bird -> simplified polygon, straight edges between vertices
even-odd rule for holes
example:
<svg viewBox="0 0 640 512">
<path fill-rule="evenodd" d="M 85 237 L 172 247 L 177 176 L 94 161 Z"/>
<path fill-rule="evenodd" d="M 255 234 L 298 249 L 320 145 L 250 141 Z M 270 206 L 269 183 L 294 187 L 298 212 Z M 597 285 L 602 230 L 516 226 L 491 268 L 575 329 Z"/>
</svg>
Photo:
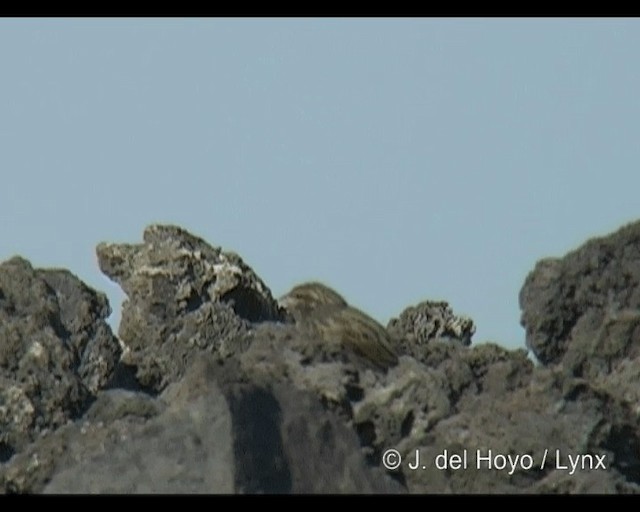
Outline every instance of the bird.
<svg viewBox="0 0 640 512">
<path fill-rule="evenodd" d="M 293 318 L 297 325 L 309 330 L 323 342 L 339 344 L 346 349 L 350 350 L 381 368 L 386 369 L 397 364 L 398 358 L 392 346 L 388 333 L 377 321 L 358 309 L 349 305 L 343 297 L 331 288 L 319 282 L 307 282 L 295 286 L 286 294 L 279 299 L 279 303 Z"/>
</svg>

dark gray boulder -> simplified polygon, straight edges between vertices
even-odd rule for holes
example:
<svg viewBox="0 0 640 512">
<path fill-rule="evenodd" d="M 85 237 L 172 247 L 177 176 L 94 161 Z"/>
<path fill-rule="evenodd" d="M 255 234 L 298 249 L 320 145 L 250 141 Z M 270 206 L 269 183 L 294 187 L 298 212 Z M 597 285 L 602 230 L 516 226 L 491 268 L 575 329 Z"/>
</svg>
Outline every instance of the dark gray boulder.
<svg viewBox="0 0 640 512">
<path fill-rule="evenodd" d="M 610 235 L 591 239 L 579 248 L 560 258 L 547 258 L 538 262 L 532 272 L 528 275 L 520 293 L 521 321 L 526 330 L 527 345 L 542 364 L 559 363 L 569 349 L 591 355 L 594 351 L 605 355 L 617 351 L 623 359 L 630 349 L 619 351 L 619 347 L 608 347 L 608 342 L 601 340 L 599 348 L 593 347 L 594 333 L 620 315 L 624 316 L 638 311 L 640 307 L 640 221 L 627 225 Z"/>
<path fill-rule="evenodd" d="M 11 489 L 53 493 L 289 493 L 400 492 L 403 488 L 381 471 L 368 466 L 360 451 L 356 434 L 322 406 L 312 393 L 299 391 L 289 386 L 262 387 L 248 382 L 240 382 L 210 356 L 205 356 L 192 364 L 179 382 L 170 385 L 156 399 L 142 393 L 112 390 L 102 393 L 85 416 L 84 421 L 60 430 L 37 442 L 5 472 L 5 485 Z M 31 476 L 28 487 L 24 485 L 25 474 Z M 32 463 L 35 456 L 41 462 L 35 469 Z"/>
<path fill-rule="evenodd" d="M 93 395 L 108 381 L 120 356 L 121 348 L 105 320 L 110 313 L 106 296 L 89 288 L 68 271 L 55 269 L 34 269 L 28 261 L 18 256 L 0 264 L 0 461 L 5 460 L 39 435 L 63 425 L 68 421 L 79 416 L 89 404 Z"/>
</svg>

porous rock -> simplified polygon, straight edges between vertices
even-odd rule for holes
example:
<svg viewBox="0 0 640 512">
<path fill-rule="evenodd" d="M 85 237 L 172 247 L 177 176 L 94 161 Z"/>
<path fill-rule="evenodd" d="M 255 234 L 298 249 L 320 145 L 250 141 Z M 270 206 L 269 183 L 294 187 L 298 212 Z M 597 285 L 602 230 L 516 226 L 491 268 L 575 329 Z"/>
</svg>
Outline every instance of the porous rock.
<svg viewBox="0 0 640 512">
<path fill-rule="evenodd" d="M 106 322 L 110 309 L 105 295 L 91 289 L 68 271 L 57 269 L 34 269 L 28 261 L 20 257 L 14 257 L 0 264 L 0 461 L 5 460 L 39 434 L 58 427 L 81 414 L 90 402 L 91 398 L 109 379 L 120 356 L 120 347 Z"/>
<path fill-rule="evenodd" d="M 97 249 L 102 269 L 122 285 L 127 295 L 120 332 L 126 353 L 117 369 L 129 368 L 143 385 L 137 390 L 121 390 L 123 379 L 112 375 L 106 389 L 88 390 L 103 387 L 104 378 L 77 377 L 88 397 L 78 414 L 13 446 L 14 456 L 0 465 L 0 490 L 7 492 L 243 492 L 247 493 L 344 492 L 481 493 L 640 492 L 639 314 L 631 281 L 625 287 L 623 275 L 634 276 L 634 227 L 588 244 L 565 258 L 543 260 L 527 279 L 520 297 L 529 345 L 543 365 L 534 364 L 523 349 L 508 350 L 490 342 L 469 345 L 474 328 L 472 320 L 456 316 L 443 301 L 426 301 L 406 309 L 387 328 L 400 353 L 398 365 L 384 371 L 290 323 L 257 276 L 241 261 L 177 227 L 157 226 L 146 229 L 143 245 L 102 245 Z M 27 297 L 9 300 L 0 280 L 0 311 L 15 321 L 32 306 L 28 293 L 46 297 L 31 314 L 39 329 L 56 332 L 56 322 L 70 324 L 82 302 L 52 300 L 39 286 L 25 279 Z M 33 422 L 38 410 L 29 394 L 2 373 L 0 389 L 15 431 Z M 467 455 L 467 468 L 436 467 L 445 455 Z M 384 469 L 382 459 L 388 448 L 397 449 L 403 460 L 398 469 Z M 569 455 L 587 465 L 602 457 L 606 466 L 569 469 Z M 26 330 L 5 338 L 18 347 L 31 331 Z M 51 274 L 45 284 L 65 289 Z M 417 452 L 424 467 L 412 468 Z M 88 320 L 81 332 L 94 333 Z M 67 361 L 64 351 L 53 357 Z M 478 468 L 478 454 L 486 458 Z"/>
<path fill-rule="evenodd" d="M 419 449 L 422 461 L 434 461 L 444 455 L 449 462 L 454 455 L 466 457 L 467 467 L 436 467 L 432 463 L 422 471 L 405 471 L 407 486 L 411 492 L 491 493 L 550 492 L 637 492 L 637 455 L 631 455 L 615 441 L 620 429 L 632 427 L 625 407 L 607 395 L 601 394 L 581 381 L 569 380 L 561 373 L 541 368 L 517 388 L 500 392 L 480 392 L 475 396 L 469 396 L 458 410 L 404 449 L 409 458 Z M 587 467 L 569 474 L 569 455 L 575 458 L 595 454 L 605 458 L 606 468 Z M 598 485 L 590 488 L 596 473 Z M 632 443 L 637 443 L 637 437 L 631 437 Z"/>
<path fill-rule="evenodd" d="M 98 262 L 101 270 L 121 286 L 127 297 L 123 304 L 122 317 L 118 334 L 126 348 L 123 362 L 137 369 L 136 379 L 144 387 L 157 392 L 179 378 L 193 358 L 204 352 L 214 353 L 221 357 L 227 357 L 244 348 L 242 340 L 251 322 L 276 321 L 284 318 L 284 314 L 264 283 L 244 262 L 238 255 L 210 245 L 200 238 L 177 226 L 165 225 L 152 225 L 145 229 L 142 244 L 99 244 L 97 248 Z"/>
<path fill-rule="evenodd" d="M 447 302 L 428 300 L 407 308 L 396 318 L 392 318 L 387 325 L 387 329 L 392 338 L 396 339 L 401 352 L 420 359 L 425 346 L 429 343 L 438 342 L 451 342 L 467 346 L 471 344 L 471 339 L 476 330 L 472 319 L 466 316 L 454 314 L 452 308 Z"/>
<path fill-rule="evenodd" d="M 527 331 L 527 343 L 542 364 L 556 365 L 569 375 L 585 379 L 593 386 L 604 391 L 621 403 L 625 404 L 634 418 L 639 418 L 637 368 L 640 364 L 640 222 L 633 222 L 608 235 L 591 239 L 562 258 L 548 258 L 539 262 L 528 276 L 520 293 L 520 302 L 522 310 L 522 322 Z"/>
<path fill-rule="evenodd" d="M 57 443 L 40 441 L 40 449 L 23 457 L 22 464 L 33 468 L 33 459 L 44 460 L 36 487 L 47 493 L 274 493 L 399 492 L 403 488 L 381 471 L 368 466 L 359 450 L 357 435 L 323 407 L 312 393 L 299 391 L 290 386 L 275 385 L 269 388 L 250 382 L 250 376 L 241 379 L 219 365 L 212 356 L 204 356 L 189 367 L 181 381 L 168 386 L 159 397 L 143 399 L 140 393 L 104 392 L 86 416 L 93 418 L 75 431 L 76 436 L 58 434 Z M 146 422 L 133 413 L 136 403 L 148 410 Z M 62 440 L 68 443 L 64 451 L 51 456 L 51 447 L 60 446 Z M 6 479 L 16 487 L 18 472 L 14 470 Z"/>
<path fill-rule="evenodd" d="M 521 321 L 526 330 L 527 345 L 542 364 L 560 363 L 569 349 L 586 354 L 593 355 L 617 352 L 620 358 L 625 358 L 630 350 L 637 351 L 638 338 L 628 340 L 635 348 L 609 347 L 609 342 L 601 337 L 598 346 L 594 346 L 593 334 L 617 317 L 632 314 L 640 309 L 640 221 L 626 225 L 611 235 L 591 239 L 562 258 L 546 258 L 538 262 L 533 270 L 527 277 L 519 296 L 522 313 Z"/>
</svg>

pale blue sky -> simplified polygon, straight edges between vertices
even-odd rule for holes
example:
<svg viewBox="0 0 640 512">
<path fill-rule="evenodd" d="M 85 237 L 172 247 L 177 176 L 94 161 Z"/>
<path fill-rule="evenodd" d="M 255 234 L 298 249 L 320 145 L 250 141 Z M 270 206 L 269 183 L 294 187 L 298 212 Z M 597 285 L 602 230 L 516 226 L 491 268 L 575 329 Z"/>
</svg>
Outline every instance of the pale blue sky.
<svg viewBox="0 0 640 512">
<path fill-rule="evenodd" d="M 447 299 L 456 312 L 469 314 L 478 325 L 474 343 L 492 340 L 509 347 L 524 346 L 524 332 L 519 323 L 518 293 L 525 277 L 540 257 L 565 254 L 593 235 L 607 233 L 640 216 L 640 25 L 638 20 L 597 19 L 280 19 L 111 19 L 1 20 L 0 36 L 0 261 L 19 253 L 38 266 L 64 266 L 109 295 L 117 323 L 122 293 L 98 271 L 94 248 L 99 241 L 139 242 L 145 226 L 153 222 L 174 223 L 241 255 L 279 296 L 297 282 L 317 278 L 337 288 L 347 299 L 384 323 L 405 307 L 424 299 Z"/>
</svg>

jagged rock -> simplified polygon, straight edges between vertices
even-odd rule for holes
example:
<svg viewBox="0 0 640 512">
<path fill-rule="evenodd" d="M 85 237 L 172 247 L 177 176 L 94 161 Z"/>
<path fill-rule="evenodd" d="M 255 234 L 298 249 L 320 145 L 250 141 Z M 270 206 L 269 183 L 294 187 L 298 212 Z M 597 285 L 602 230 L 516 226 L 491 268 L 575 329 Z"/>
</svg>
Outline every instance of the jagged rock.
<svg viewBox="0 0 640 512">
<path fill-rule="evenodd" d="M 574 492 L 638 492 L 640 488 L 637 484 L 638 455 L 634 448 L 628 453 L 629 444 L 625 448 L 612 442 L 618 435 L 619 429 L 632 427 L 625 408 L 609 397 L 598 393 L 582 382 L 568 380 L 563 373 L 539 368 L 526 383 L 515 389 L 499 393 L 483 392 L 466 400 L 457 413 L 446 418 L 405 449 L 408 459 L 413 461 L 416 448 L 420 450 L 421 459 L 427 467 L 421 471 L 405 471 L 407 486 L 411 492 L 498 493 L 534 492 L 538 490 L 552 491 L 556 488 Z M 571 475 L 562 467 L 568 464 L 568 455 L 575 457 L 595 454 L 606 457 L 606 469 L 581 470 Z M 438 470 L 431 462 L 446 449 L 449 455 L 467 453 L 468 465 L 465 469 Z M 521 462 L 497 470 L 508 455 L 514 462 L 516 454 Z M 478 469 L 478 449 L 484 458 L 491 453 L 494 466 L 490 468 L 487 462 L 481 461 Z M 589 488 L 594 473 L 598 474 L 598 487 Z M 560 450 L 561 458 L 559 466 L 556 460 L 556 450 Z M 540 469 L 546 450 L 548 450 L 544 469 Z M 637 446 L 637 437 L 633 437 L 630 446 Z"/>
<path fill-rule="evenodd" d="M 113 389 L 101 392 L 83 416 L 82 420 L 88 423 L 100 423 L 107 424 L 125 418 L 131 418 L 135 417 L 145 419 L 151 418 L 158 415 L 163 409 L 163 402 L 143 392 L 136 392 L 120 389 Z"/>
<path fill-rule="evenodd" d="M 528 358 L 526 349 L 509 350 L 492 343 L 484 343 L 476 346 L 471 350 L 461 352 L 461 357 L 468 365 L 474 377 L 473 381 L 478 390 L 497 395 L 517 389 L 527 384 L 533 374 L 534 366 L 532 361 Z"/>
<path fill-rule="evenodd" d="M 575 409 L 585 407 L 585 389 L 601 403 L 590 411 L 590 415 L 580 419 L 581 425 L 593 423 L 594 418 L 599 420 L 600 442 L 595 447 L 584 445 L 581 449 L 607 449 L 613 452 L 613 474 L 626 478 L 626 482 L 595 487 L 605 492 L 638 491 L 640 468 L 638 453 L 640 441 L 637 368 L 640 361 L 640 221 L 627 225 L 610 235 L 592 239 L 562 258 L 547 258 L 540 261 L 528 276 L 520 293 L 523 326 L 527 329 L 527 344 L 541 363 L 555 368 L 555 372 L 564 376 L 564 388 L 578 382 L 570 399 Z M 576 492 L 586 489 L 587 483 L 556 475 L 547 482 L 534 488 L 543 491 L 564 490 Z"/>
<path fill-rule="evenodd" d="M 360 382 L 360 377 L 363 372 L 373 372 L 374 366 L 347 350 L 342 350 L 335 344 L 328 344 L 319 339 L 311 338 L 306 330 L 300 330 L 292 325 L 264 324 L 255 328 L 249 335 L 250 345 L 237 359 L 240 371 L 251 376 L 253 381 L 269 386 L 276 382 L 295 387 L 300 390 L 312 391 L 327 408 L 341 415 L 344 419 L 349 420 L 352 414 L 351 407 L 352 401 L 360 398 L 363 392 Z"/>
<path fill-rule="evenodd" d="M 526 329 L 527 345 L 542 364 L 559 363 L 571 345 L 575 351 L 591 355 L 592 351 L 609 350 L 603 340 L 598 347 L 593 346 L 592 335 L 614 316 L 640 310 L 640 221 L 625 226 L 611 235 L 592 239 L 563 258 L 547 258 L 538 262 L 533 270 L 527 277 L 519 296 L 522 313 L 521 323 Z M 628 341 L 637 346 L 637 337 Z M 620 358 L 626 357 L 626 349 L 620 354 Z"/>
<path fill-rule="evenodd" d="M 100 269 L 121 286 L 128 298 L 124 301 L 119 336 L 127 348 L 123 362 L 137 368 L 137 379 L 146 388 L 159 391 L 180 377 L 191 360 L 203 352 L 214 352 L 224 358 L 244 348 L 242 341 L 250 322 L 284 320 L 284 314 L 264 283 L 235 253 L 225 252 L 178 227 L 167 225 L 151 225 L 144 232 L 142 244 L 98 244 L 97 252 Z"/>
<path fill-rule="evenodd" d="M 223 395 L 210 378 L 210 369 L 206 367 L 202 370 L 185 378 L 178 390 L 167 388 L 167 395 L 173 399 L 165 403 L 163 411 L 140 425 L 122 419 L 111 422 L 107 428 L 115 432 L 107 436 L 102 449 L 74 464 L 60 466 L 44 489 L 44 493 L 228 493 L 234 491 L 234 463 L 232 447 L 232 418 Z M 134 404 L 129 403 L 118 407 L 123 410 Z"/>
<path fill-rule="evenodd" d="M 640 358 L 640 309 L 634 310 L 629 309 L 620 311 L 606 311 L 600 324 L 589 330 L 582 328 L 577 330 L 576 335 L 569 343 L 565 354 L 562 360 L 563 365 L 574 374 L 589 379 L 594 379 L 600 376 L 609 374 L 616 369 L 617 365 L 626 361 Z"/>
<path fill-rule="evenodd" d="M 427 431 L 444 418 L 451 414 L 453 404 L 451 400 L 449 383 L 444 372 L 439 369 L 429 368 L 412 358 L 401 357 L 399 364 L 388 372 L 383 378 L 373 379 L 371 374 L 365 376 L 363 386 L 366 390 L 363 399 L 354 405 L 354 423 L 362 438 L 363 444 L 372 448 L 374 457 L 378 456 L 383 448 L 400 445 L 404 439 L 409 438 L 417 431 Z"/>
<path fill-rule="evenodd" d="M 119 390 L 111 390 L 98 393 L 97 399 L 82 417 L 55 430 L 50 431 L 39 437 L 24 450 L 18 453 L 0 469 L 0 491 L 15 493 L 41 493 L 49 481 L 54 479 L 54 490 L 61 480 L 65 482 L 69 473 L 79 466 L 86 468 L 87 461 L 110 456 L 110 452 L 123 449 L 121 445 L 128 446 L 127 442 L 133 435 L 142 431 L 147 421 L 160 415 L 167 408 L 165 403 L 144 393 Z M 77 487 L 75 482 L 68 482 L 68 487 L 60 492 L 75 493 L 96 491 L 96 487 L 91 487 L 94 478 L 102 479 L 102 488 L 123 492 L 121 474 L 116 473 L 102 472 L 104 468 L 92 465 L 87 475 L 78 475 Z M 129 465 L 136 466 L 136 462 L 130 458 Z M 155 445 L 152 450 L 159 448 Z"/>
<path fill-rule="evenodd" d="M 234 450 L 236 454 L 236 474 L 238 490 L 242 492 L 329 493 L 396 493 L 405 490 L 381 470 L 369 466 L 359 448 L 359 443 L 357 435 L 334 415 L 324 410 L 319 401 L 312 393 L 299 391 L 292 386 L 279 385 L 270 390 L 251 387 L 236 387 L 231 397 L 235 431 Z"/>
<path fill-rule="evenodd" d="M 18 256 L 0 264 L 0 462 L 6 459 L 42 432 L 59 427 L 82 412 L 88 404 L 91 396 L 107 382 L 120 356 L 120 347 L 105 320 L 111 312 L 105 295 L 94 291 L 66 270 L 50 269 L 34 269 L 28 261 Z"/>
<path fill-rule="evenodd" d="M 41 490 L 46 493 L 202 493 L 393 492 L 401 491 L 402 487 L 381 471 L 368 466 L 359 450 L 357 436 L 335 416 L 324 410 L 315 396 L 283 384 L 266 388 L 251 382 L 247 375 L 242 379 L 217 363 L 213 357 L 204 356 L 189 367 L 181 381 L 171 385 L 157 398 L 146 398 L 140 393 L 110 391 L 102 394 L 88 412 L 84 422 L 64 428 L 34 444 L 29 452 L 16 459 L 9 469 L 0 473 L 0 480 L 10 490 Z M 148 412 L 142 415 L 135 413 L 137 403 Z"/>
<path fill-rule="evenodd" d="M 398 364 L 385 371 L 288 321 L 260 279 L 237 256 L 212 247 L 178 227 L 148 227 L 141 245 L 99 245 L 99 264 L 127 293 L 120 333 L 125 350 L 121 363 L 113 370 L 113 339 L 101 325 L 109 305 L 65 271 L 35 271 L 20 258 L 0 265 L 0 437 L 0 492 L 223 492 L 244 493 L 437 492 L 475 493 L 640 492 L 640 369 L 640 315 L 637 273 L 640 223 L 588 244 L 563 259 L 544 259 L 528 277 L 520 296 L 529 345 L 544 365 L 534 365 L 524 349 L 511 351 L 488 342 L 469 347 L 474 328 L 472 320 L 454 315 L 446 302 L 427 301 L 407 309 L 387 327 L 400 353 Z M 467 454 L 467 468 L 440 469 L 433 463 L 446 449 L 449 456 Z M 388 448 L 397 449 L 404 461 L 396 470 L 383 470 L 382 457 Z M 569 455 L 587 464 L 602 457 L 607 469 L 593 467 L 570 472 Z M 478 451 L 506 464 L 503 469 L 476 468 Z M 70 385 L 55 388 L 60 373 Z M 47 375 L 39 359 L 44 355 L 51 373 Z M 412 468 L 418 450 L 422 464 Z M 510 467 L 508 456 L 522 462 Z M 546 450 L 546 466 L 539 467 Z"/>
<path fill-rule="evenodd" d="M 393 473 L 408 486 L 409 492 L 461 492 L 465 491 L 481 492 L 481 486 L 474 488 L 472 482 L 475 477 L 472 472 L 464 472 L 457 487 L 451 487 L 449 472 L 435 469 L 433 463 L 438 448 L 443 449 L 450 445 L 456 448 L 473 446 L 463 438 L 451 440 L 452 432 L 440 426 L 454 423 L 463 417 L 462 422 L 470 421 L 466 415 L 469 408 L 476 409 L 478 400 L 500 400 L 503 395 L 511 393 L 529 383 L 534 366 L 526 357 L 525 351 L 509 351 L 492 344 L 483 344 L 470 348 L 444 343 L 429 343 L 422 351 L 427 364 L 407 356 L 401 357 L 399 365 L 380 378 L 373 379 L 371 374 L 365 375 L 361 384 L 365 390 L 363 399 L 354 405 L 354 424 L 361 436 L 363 445 L 370 447 L 371 461 L 380 461 L 385 449 L 396 448 L 407 461 L 414 461 L 415 450 L 421 450 L 426 468 L 412 469 L 405 463 Z M 483 420 L 482 429 L 491 432 L 500 432 L 509 438 L 511 426 L 504 415 L 487 416 Z M 497 435 L 494 445 L 498 446 Z"/>
<path fill-rule="evenodd" d="M 527 330 L 527 342 L 538 359 L 546 364 L 555 364 L 570 377 L 584 378 L 593 388 L 603 392 L 620 404 L 625 406 L 636 421 L 640 416 L 637 366 L 640 362 L 640 221 L 623 227 L 611 235 L 592 239 L 562 258 L 548 259 L 539 262 L 527 278 L 520 294 L 523 324 Z M 637 430 L 623 430 L 633 443 L 638 434 Z"/>
<path fill-rule="evenodd" d="M 475 331 L 473 320 L 465 316 L 455 315 L 447 302 L 443 301 L 423 301 L 415 306 L 407 307 L 398 318 L 392 318 L 387 325 L 387 329 L 392 338 L 396 339 L 399 346 L 399 350 L 420 360 L 423 356 L 424 348 L 427 344 L 434 342 L 455 342 L 467 347 L 471 343 L 471 339 Z"/>
</svg>

